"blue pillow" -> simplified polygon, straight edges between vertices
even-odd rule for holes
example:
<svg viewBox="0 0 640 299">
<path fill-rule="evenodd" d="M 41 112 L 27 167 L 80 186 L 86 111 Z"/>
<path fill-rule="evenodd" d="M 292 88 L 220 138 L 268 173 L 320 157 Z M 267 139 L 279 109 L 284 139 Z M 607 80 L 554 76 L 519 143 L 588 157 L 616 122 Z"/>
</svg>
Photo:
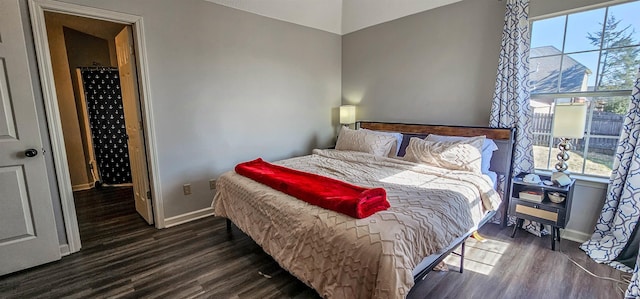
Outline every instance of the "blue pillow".
<svg viewBox="0 0 640 299">
<path fill-rule="evenodd" d="M 492 157 L 494 151 L 498 150 L 498 147 L 495 142 L 491 139 L 485 138 L 482 149 L 482 163 L 481 170 L 483 174 L 487 174 L 489 172 L 490 164 Z"/>
</svg>

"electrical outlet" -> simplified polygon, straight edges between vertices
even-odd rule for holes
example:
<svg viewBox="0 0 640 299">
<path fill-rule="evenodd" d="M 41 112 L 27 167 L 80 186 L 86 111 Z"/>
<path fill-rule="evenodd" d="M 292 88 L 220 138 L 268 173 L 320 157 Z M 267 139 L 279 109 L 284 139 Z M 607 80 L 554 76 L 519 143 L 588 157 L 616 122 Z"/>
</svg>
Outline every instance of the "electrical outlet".
<svg viewBox="0 0 640 299">
<path fill-rule="evenodd" d="M 215 190 L 216 188 L 216 179 L 210 179 L 209 182 L 210 190 Z"/>
<path fill-rule="evenodd" d="M 183 187 L 183 191 L 184 195 L 190 195 L 192 194 L 191 189 L 191 184 L 184 184 Z"/>
</svg>

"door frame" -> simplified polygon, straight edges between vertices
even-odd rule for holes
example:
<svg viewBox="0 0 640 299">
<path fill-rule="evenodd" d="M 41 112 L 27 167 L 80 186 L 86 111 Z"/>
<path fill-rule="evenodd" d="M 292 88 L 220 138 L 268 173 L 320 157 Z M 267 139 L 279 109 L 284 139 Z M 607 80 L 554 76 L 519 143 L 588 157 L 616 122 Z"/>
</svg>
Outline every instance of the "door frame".
<svg viewBox="0 0 640 299">
<path fill-rule="evenodd" d="M 131 25 L 133 29 L 135 48 L 136 65 L 138 74 L 140 101 L 144 126 L 147 162 L 149 174 L 150 191 L 152 196 L 154 219 L 156 228 L 165 228 L 164 214 L 159 175 L 156 135 L 153 125 L 154 121 L 149 82 L 148 64 L 145 41 L 143 18 L 139 16 L 84 6 L 49 0 L 29 0 L 29 7 L 35 46 L 49 132 L 50 136 L 56 175 L 69 249 L 69 253 L 78 252 L 81 247 L 80 237 L 72 188 L 64 143 L 63 134 L 55 86 L 44 15 L 45 11 L 77 16 Z"/>
</svg>

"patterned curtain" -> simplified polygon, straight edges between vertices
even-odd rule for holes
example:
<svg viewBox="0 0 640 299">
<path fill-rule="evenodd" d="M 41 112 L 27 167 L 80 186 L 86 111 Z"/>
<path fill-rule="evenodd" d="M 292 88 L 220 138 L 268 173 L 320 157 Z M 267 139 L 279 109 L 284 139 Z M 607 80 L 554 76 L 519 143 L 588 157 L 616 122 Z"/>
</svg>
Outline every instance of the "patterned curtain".
<svg viewBox="0 0 640 299">
<path fill-rule="evenodd" d="M 640 183 L 640 67 L 638 73 L 632 95 L 628 113 L 625 117 L 622 131 L 614 162 L 613 170 L 610 180 L 605 203 L 591 239 L 580 246 L 592 259 L 600 263 L 606 263 L 623 271 L 632 272 L 628 267 L 618 262 L 614 261 L 625 247 L 640 218 L 640 193 L 638 189 Z M 637 260 L 632 281 L 627 291 L 627 296 L 640 297 L 639 279 L 638 274 L 640 261 Z"/>
<path fill-rule="evenodd" d="M 530 28 L 528 19 L 529 5 L 529 0 L 508 0 L 506 4 L 506 12 L 495 89 L 489 123 L 491 127 L 516 127 L 513 175 L 523 172 L 530 172 L 534 171 L 532 128 L 531 130 L 532 114 L 530 109 L 529 72 Z M 524 228 L 540 236 L 540 226 L 527 221 L 525 221 Z M 503 188 L 508 188 L 502 179 L 499 185 Z"/>
</svg>

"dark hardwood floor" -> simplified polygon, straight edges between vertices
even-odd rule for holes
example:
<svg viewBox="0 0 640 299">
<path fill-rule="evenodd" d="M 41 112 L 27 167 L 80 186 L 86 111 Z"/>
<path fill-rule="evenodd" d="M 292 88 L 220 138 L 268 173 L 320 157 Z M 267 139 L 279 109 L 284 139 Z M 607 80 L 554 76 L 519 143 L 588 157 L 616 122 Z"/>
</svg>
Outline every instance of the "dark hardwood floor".
<svg viewBox="0 0 640 299">
<path fill-rule="evenodd" d="M 160 231 L 148 225 L 135 212 L 130 188 L 111 188 L 99 191 L 89 190 L 75 193 L 77 210 L 83 247 L 81 251 L 51 263 L 16 273 L 0 277 L 0 298 L 112 298 L 117 297 L 140 298 L 318 298 L 317 293 L 282 269 L 249 238 L 234 227 L 231 239 L 225 230 L 225 219 L 210 217 Z M 457 258 L 451 257 L 447 259 L 452 272 L 433 272 L 413 288 L 408 298 L 622 298 L 614 282 L 593 278 L 570 262 L 562 252 L 550 250 L 549 237 L 538 238 L 521 231 L 515 239 L 509 237 L 510 229 L 488 224 L 480 231 L 488 240 L 482 244 L 472 239 L 468 240 L 464 274 L 456 272 Z M 596 274 L 619 279 L 621 273 L 607 266 L 596 264 L 578 249 L 575 242 L 563 241 L 560 249 Z M 258 273 L 270 275 L 270 279 Z"/>
</svg>

